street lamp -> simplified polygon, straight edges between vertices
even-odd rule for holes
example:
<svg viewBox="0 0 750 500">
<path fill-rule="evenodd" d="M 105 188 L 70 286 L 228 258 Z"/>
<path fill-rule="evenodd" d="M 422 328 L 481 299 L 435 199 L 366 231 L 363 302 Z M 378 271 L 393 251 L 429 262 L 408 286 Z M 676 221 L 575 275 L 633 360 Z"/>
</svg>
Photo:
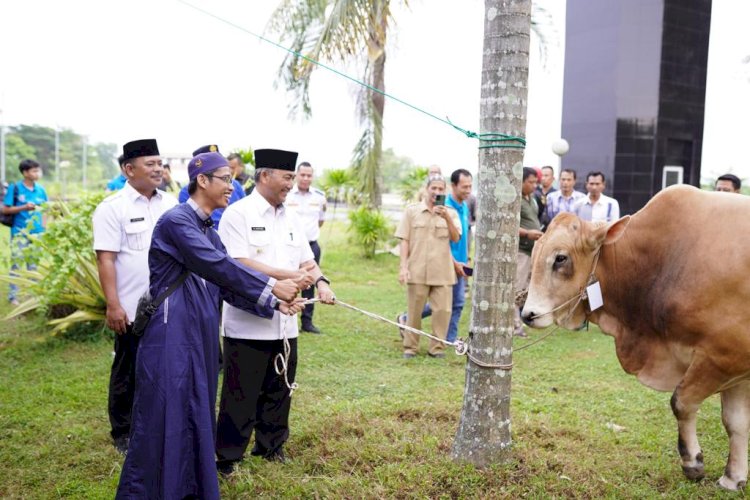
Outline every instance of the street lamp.
<svg viewBox="0 0 750 500">
<path fill-rule="evenodd" d="M 565 139 L 561 138 L 552 143 L 551 148 L 553 153 L 561 158 L 568 153 L 569 149 L 569 143 Z"/>
</svg>

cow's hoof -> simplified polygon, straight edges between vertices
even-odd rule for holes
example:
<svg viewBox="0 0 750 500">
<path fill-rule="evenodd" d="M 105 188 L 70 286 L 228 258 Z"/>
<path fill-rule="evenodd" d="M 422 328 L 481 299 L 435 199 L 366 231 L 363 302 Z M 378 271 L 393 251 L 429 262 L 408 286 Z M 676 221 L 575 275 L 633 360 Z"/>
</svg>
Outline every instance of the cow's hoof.
<svg viewBox="0 0 750 500">
<path fill-rule="evenodd" d="M 730 478 L 724 475 L 718 480 L 718 485 L 722 488 L 731 491 L 736 491 L 744 489 L 746 484 L 746 480 L 737 481 Z"/>
<path fill-rule="evenodd" d="M 696 466 L 682 466 L 683 473 L 689 480 L 696 481 L 700 481 L 705 477 L 704 468 L 703 464 L 700 464 Z"/>
</svg>

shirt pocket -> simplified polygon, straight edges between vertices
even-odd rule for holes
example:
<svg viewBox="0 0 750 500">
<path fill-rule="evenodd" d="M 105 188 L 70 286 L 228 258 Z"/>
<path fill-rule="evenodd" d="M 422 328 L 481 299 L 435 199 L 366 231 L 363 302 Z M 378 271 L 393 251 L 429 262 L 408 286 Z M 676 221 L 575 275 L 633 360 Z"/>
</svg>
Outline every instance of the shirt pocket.
<svg viewBox="0 0 750 500">
<path fill-rule="evenodd" d="M 148 244 L 149 237 L 148 232 L 149 228 L 145 221 L 140 221 L 138 222 L 130 223 L 124 226 L 124 230 L 126 234 L 127 245 L 132 250 L 140 251 L 145 250 Z"/>
<path fill-rule="evenodd" d="M 291 269 L 297 269 L 300 264 L 302 240 L 300 236 L 293 233 L 286 234 L 284 249 L 285 253 L 284 258 Z"/>
<path fill-rule="evenodd" d="M 438 238 L 449 238 L 449 230 L 446 221 L 442 218 L 441 218 L 435 222 L 435 233 Z"/>
<path fill-rule="evenodd" d="M 269 231 L 250 231 L 249 233 L 247 238 L 250 252 L 250 259 L 261 258 L 264 254 L 268 253 L 271 242 Z"/>
</svg>

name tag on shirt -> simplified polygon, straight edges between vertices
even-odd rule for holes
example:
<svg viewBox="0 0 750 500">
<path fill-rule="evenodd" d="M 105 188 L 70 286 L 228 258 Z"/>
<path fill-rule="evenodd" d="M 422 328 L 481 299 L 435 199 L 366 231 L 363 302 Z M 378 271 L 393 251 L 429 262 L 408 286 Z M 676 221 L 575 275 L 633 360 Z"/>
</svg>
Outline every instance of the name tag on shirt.
<svg viewBox="0 0 750 500">
<path fill-rule="evenodd" d="M 254 231 L 264 231 L 267 229 L 264 227 L 251 227 L 251 230 Z"/>
<path fill-rule="evenodd" d="M 145 217 L 140 217 L 138 218 L 134 218 L 130 219 L 131 224 L 132 223 L 135 222 L 140 222 L 145 220 Z"/>
</svg>

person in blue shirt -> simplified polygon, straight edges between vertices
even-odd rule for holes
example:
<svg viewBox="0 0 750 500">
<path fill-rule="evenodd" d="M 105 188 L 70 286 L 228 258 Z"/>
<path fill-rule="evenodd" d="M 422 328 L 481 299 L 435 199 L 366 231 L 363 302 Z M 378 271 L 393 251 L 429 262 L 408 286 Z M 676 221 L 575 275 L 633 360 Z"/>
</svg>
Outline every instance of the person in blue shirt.
<svg viewBox="0 0 750 500">
<path fill-rule="evenodd" d="M 229 202 L 230 205 L 235 202 L 245 197 L 245 194 L 242 186 L 235 178 L 232 181 L 233 190 Z M 210 152 L 220 153 L 218 146 L 213 144 L 203 146 L 193 151 L 193 158 L 199 154 Z M 213 221 L 215 229 L 218 229 L 221 217 L 223 214 L 225 208 L 216 208 L 211 214 L 211 218 Z M 184 203 L 189 199 L 188 186 L 184 186 L 180 191 L 178 195 L 178 200 L 180 203 Z"/>
<path fill-rule="evenodd" d="M 473 179 L 472 174 L 464 169 L 457 169 L 451 175 L 451 193 L 446 199 L 446 205 L 455 209 L 458 214 L 462 230 L 460 239 L 456 242 L 450 241 L 451 254 L 453 258 L 453 264 L 457 279 L 453 287 L 452 312 L 446 338 L 447 342 L 454 342 L 458 337 L 458 327 L 465 301 L 465 295 L 467 279 L 466 269 L 469 261 L 469 241 L 470 235 L 469 228 L 470 210 L 467 202 L 471 195 Z M 407 324 L 407 313 L 400 313 L 396 319 L 399 324 Z M 432 312 L 429 302 L 427 303 L 422 313 L 422 318 L 431 316 Z"/>
<path fill-rule="evenodd" d="M 123 170 L 125 162 L 124 154 L 118 157 L 118 162 L 121 170 L 119 175 L 111 180 L 107 183 L 106 188 L 107 192 L 111 192 L 118 191 L 123 188 L 127 180 Z"/>
<path fill-rule="evenodd" d="M 36 182 L 41 177 L 42 171 L 38 162 L 27 158 L 20 163 L 19 168 L 23 176 L 23 180 L 11 184 L 7 189 L 2 209 L 4 214 L 15 214 L 11 231 L 11 276 L 18 276 L 12 272 L 19 269 L 24 260 L 23 251 L 30 243 L 29 235 L 43 233 L 45 226 L 45 218 L 36 208 L 48 201 L 48 197 L 44 188 Z M 18 285 L 10 284 L 8 299 L 12 305 L 19 305 L 17 298 Z M 32 270 L 37 268 L 34 264 L 27 263 L 27 269 Z"/>
</svg>

